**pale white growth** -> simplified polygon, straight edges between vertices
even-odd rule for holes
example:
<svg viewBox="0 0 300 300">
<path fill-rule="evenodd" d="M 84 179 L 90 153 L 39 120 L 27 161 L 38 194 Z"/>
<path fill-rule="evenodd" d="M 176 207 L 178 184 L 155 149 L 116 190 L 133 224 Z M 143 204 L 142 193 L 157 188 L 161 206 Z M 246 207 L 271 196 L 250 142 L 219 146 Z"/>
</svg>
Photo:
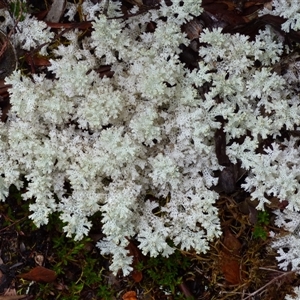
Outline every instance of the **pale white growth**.
<svg viewBox="0 0 300 300">
<path fill-rule="evenodd" d="M 199 64 L 199 68 L 197 71 L 196 69 L 194 70 L 189 74 L 188 75 L 197 87 L 201 87 L 205 82 L 210 82 L 212 75 L 212 74 L 208 72 L 211 69 L 202 61 L 200 61 Z"/>
<path fill-rule="evenodd" d="M 70 97 L 77 96 L 82 96 L 89 92 L 89 87 L 94 81 L 95 72 L 91 72 L 90 74 L 86 75 L 89 70 L 91 70 L 92 65 L 83 58 L 79 62 L 75 55 L 75 51 L 72 58 L 71 55 L 62 56 L 63 58 L 55 60 L 50 60 L 51 64 L 49 70 L 56 74 L 56 78 L 61 79 L 56 83 L 56 87 L 63 90 L 66 96 Z M 78 78 L 82 78 L 79 81 Z"/>
<path fill-rule="evenodd" d="M 39 53 L 43 55 L 47 55 L 47 47 L 49 42 L 53 40 L 54 34 L 50 29 L 45 22 L 37 20 L 37 18 L 33 16 L 26 11 L 21 11 L 22 15 L 14 17 L 20 17 L 19 21 L 13 18 L 14 12 L 10 13 L 7 8 L 2 8 L 4 9 L 0 9 L 0 16 L 3 17 L 3 22 L 1 19 L 0 26 L 1 30 L 6 33 L 13 29 L 17 22 L 17 26 L 12 37 L 12 41 L 16 47 L 20 47 L 25 50 L 32 50 L 40 46 L 41 46 Z M 16 3 L 15 6 L 17 7 L 21 5 L 26 7 L 26 1 L 15 0 L 11 0 L 7 2 Z M 23 5 L 17 2 L 23 2 Z M 16 14 L 20 12 L 15 12 Z"/>
<path fill-rule="evenodd" d="M 300 11 L 299 0 L 273 0 L 272 3 L 272 10 L 269 9 L 265 7 L 260 13 L 261 15 L 268 14 L 274 15 L 276 16 L 280 16 L 286 19 L 288 20 L 284 22 L 281 27 L 283 31 L 289 32 L 290 30 L 291 29 L 296 31 L 300 29 Z"/>
<path fill-rule="evenodd" d="M 287 295 L 285 296 L 285 300 L 296 300 L 300 299 L 300 287 L 298 286 L 299 287 L 295 287 L 293 290 L 293 292 L 296 294 L 292 296 L 293 295 Z"/>
<path fill-rule="evenodd" d="M 254 138 L 260 135 L 264 138 L 268 135 L 273 134 L 278 134 L 280 129 L 289 117 L 294 118 L 287 124 L 293 124 L 299 121 L 299 113 L 287 117 L 287 113 L 289 109 L 288 95 L 283 92 L 286 82 L 282 77 L 271 72 L 271 68 L 267 67 L 273 62 L 277 62 L 282 51 L 282 45 L 275 41 L 271 44 L 262 42 L 262 38 L 268 41 L 272 38 L 270 28 L 260 34 L 256 41 L 248 42 L 248 37 L 237 34 L 236 35 L 222 34 L 220 29 L 215 29 L 211 32 L 205 29 L 201 36 L 200 41 L 208 44 L 208 46 L 200 48 L 199 52 L 207 66 L 201 66 L 204 70 L 208 67 L 216 72 L 210 73 L 206 80 L 213 82 L 212 86 L 205 96 L 208 103 L 211 102 L 211 113 L 217 108 L 227 121 L 225 125 L 225 130 L 229 137 L 238 137 L 246 134 L 247 129 L 251 131 Z M 257 58 L 265 67 L 258 70 L 254 67 L 254 62 Z M 271 117 L 261 116 L 261 107 L 271 114 Z M 217 96 L 222 98 L 222 103 L 217 106 L 213 98 Z M 238 104 L 239 109 L 233 113 L 234 104 Z M 286 100 L 281 99 L 284 96 Z M 260 126 L 256 126 L 259 122 Z"/>
<path fill-rule="evenodd" d="M 293 143 L 297 142 L 293 138 L 290 142 L 284 142 L 281 144 L 282 150 L 277 143 L 272 143 L 271 147 L 264 149 L 265 154 L 259 155 L 253 155 L 251 166 L 252 174 L 245 179 L 245 183 L 241 186 L 246 190 L 249 191 L 254 199 L 258 199 L 260 202 L 258 206 L 259 209 L 263 209 L 263 204 L 268 201 L 265 195 L 274 196 L 280 199 L 281 201 L 288 200 L 289 204 L 288 209 L 300 211 L 299 200 L 299 194 L 300 186 L 299 182 L 300 176 L 300 169 L 297 167 L 300 162 L 299 147 Z"/>
<path fill-rule="evenodd" d="M 67 16 L 69 21 L 74 21 L 74 18 L 77 12 L 80 12 L 82 18 L 83 16 L 84 20 L 85 21 L 90 21 L 94 20 L 101 14 L 105 12 L 110 17 L 118 17 L 122 15 L 121 10 L 121 2 L 117 1 L 111 1 L 105 0 L 95 3 L 94 4 L 92 0 L 87 0 L 82 3 L 72 3 L 68 1 L 66 3 L 66 11 L 64 15 L 66 18 Z"/>
<path fill-rule="evenodd" d="M 155 257 L 160 254 L 167 257 L 174 252 L 174 248 L 169 246 L 166 240 L 170 235 L 172 230 L 169 226 L 165 226 L 165 218 L 161 218 L 152 212 L 159 209 L 159 204 L 153 201 L 148 200 L 144 203 L 141 203 L 139 209 L 143 214 L 140 219 L 138 224 L 140 228 L 140 232 L 138 238 L 142 251 L 144 255 L 150 253 L 151 256 Z"/>
<path fill-rule="evenodd" d="M 284 229 L 290 232 L 290 233 L 294 233 L 297 228 L 300 224 L 299 225 L 300 222 L 298 218 L 300 213 L 286 209 L 282 210 L 284 211 L 277 210 L 273 212 L 276 216 L 275 223 L 275 225 Z M 295 233 L 296 238 L 298 236 L 300 237 L 299 233 Z"/>
<path fill-rule="evenodd" d="M 103 255 L 108 255 L 113 253 L 113 257 L 112 262 L 110 266 L 111 270 L 114 270 L 115 274 L 120 268 L 123 272 L 123 275 L 126 276 L 130 274 L 130 273 L 133 269 L 131 266 L 132 261 L 132 257 L 129 254 L 129 250 L 126 249 L 126 247 L 129 243 L 129 241 L 125 239 L 119 244 L 117 244 L 107 239 L 105 239 L 97 243 L 97 245 Z"/>
<path fill-rule="evenodd" d="M 67 224 L 63 229 L 67 232 L 67 236 L 72 237 L 72 235 L 76 235 L 73 237 L 77 240 L 82 238 L 82 235 L 87 235 L 92 225 L 87 217 L 91 216 L 99 210 L 99 203 L 103 197 L 101 193 L 97 193 L 98 186 L 89 186 L 89 189 L 83 189 L 83 188 L 72 191 L 72 197 L 63 197 L 57 208 L 62 212 L 61 216 L 61 220 Z M 83 203 L 82 199 L 86 199 Z M 80 231 L 77 229 L 80 228 Z"/>
<path fill-rule="evenodd" d="M 258 57 L 256 57 L 262 64 L 263 65 L 268 65 L 273 64 L 278 61 L 279 61 L 280 56 L 283 52 L 283 47 L 281 43 L 279 42 L 282 42 L 281 38 L 278 42 L 279 37 L 275 33 L 271 26 L 267 25 L 266 26 L 265 30 L 259 30 L 259 34 L 255 36 L 255 46 L 256 44 L 258 49 L 262 49 L 263 50 L 258 53 Z"/>
<path fill-rule="evenodd" d="M 100 209 L 103 213 L 103 232 L 108 238 L 116 244 L 119 244 L 124 238 L 124 232 L 127 232 L 129 237 L 130 236 L 134 235 L 137 229 L 136 228 L 139 217 L 137 213 L 138 201 L 139 195 L 141 191 L 141 186 L 137 186 L 133 184 L 128 184 L 128 181 L 121 180 L 116 182 L 112 183 L 107 196 L 106 202 Z M 125 198 L 128 201 L 124 201 Z"/>
<path fill-rule="evenodd" d="M 92 41 L 91 46 L 95 47 L 95 53 L 98 58 L 104 57 L 103 62 L 105 64 L 110 64 L 116 62 L 118 58 L 121 59 L 123 52 L 126 48 L 124 47 L 130 47 L 130 39 L 122 31 L 122 22 L 115 20 L 109 20 L 102 14 L 101 18 L 97 18 L 93 24 L 94 31 L 92 33 Z M 118 51 L 118 56 L 116 55 Z"/>
<path fill-rule="evenodd" d="M 170 200 L 170 201 L 163 210 L 169 214 L 169 219 L 172 225 L 171 228 L 171 235 L 176 246 L 181 244 L 181 248 L 187 250 L 191 248 L 191 247 L 197 251 L 205 252 L 209 249 L 208 242 L 213 240 L 215 237 L 221 235 L 219 221 L 217 214 L 217 210 L 213 205 L 217 196 L 217 194 L 207 189 L 204 184 L 203 180 L 199 178 L 199 180 L 194 186 L 190 186 L 188 190 L 184 194 L 179 190 Z M 202 229 L 197 228 L 200 222 Z M 199 212 L 196 214 L 192 213 L 195 211 Z M 184 217 L 187 215 L 191 216 L 188 218 Z M 187 183 L 184 188 L 188 188 Z M 189 238 L 184 238 L 185 236 Z"/>
<path fill-rule="evenodd" d="M 14 20 L 7 9 L 2 9 L 4 8 L 0 9 L 0 16 L 1 16 L 3 20 L 0 24 L 0 28 L 3 32 L 7 32 L 7 29 L 13 27 L 14 23 Z"/>
<path fill-rule="evenodd" d="M 257 158 L 255 159 L 260 159 L 260 155 L 255 155 L 255 150 L 258 146 L 258 141 L 250 138 L 251 137 L 246 137 L 244 143 L 241 144 L 236 142 L 233 143 L 227 147 L 226 152 L 232 162 L 235 164 L 240 160 L 242 164 L 242 168 L 246 170 L 251 170 L 251 167 L 253 163 L 253 157 Z"/>
<path fill-rule="evenodd" d="M 77 118 L 80 127 L 85 129 L 90 128 L 94 130 L 97 129 L 101 129 L 103 125 L 112 124 L 120 115 L 126 103 L 124 97 L 120 91 L 114 89 L 110 82 L 107 78 L 103 78 L 102 80 L 96 83 L 94 89 L 87 90 L 85 96 L 85 100 L 79 103 L 79 108 L 74 118 Z M 92 71 L 91 77 L 90 77 L 93 82 L 93 77 L 98 75 Z M 110 98 L 109 102 L 106 100 Z"/>
<path fill-rule="evenodd" d="M 142 105 L 136 108 L 136 112 L 137 112 L 130 122 L 129 126 L 131 129 L 134 136 L 136 140 L 150 146 L 154 145 L 153 141 L 155 138 L 158 142 L 162 139 L 160 137 L 161 135 L 161 130 L 157 123 L 158 115 L 157 111 L 151 107 L 144 107 Z"/>
<path fill-rule="evenodd" d="M 52 51 L 51 65 L 45 74 L 26 76 L 17 70 L 5 82 L 12 85 L 10 92 L 11 109 L 6 123 L 0 123 L 0 199 L 4 201 L 10 185 L 23 186 L 22 178 L 26 179 L 26 191 L 23 195 L 24 200 L 35 200 L 30 206 L 32 220 L 38 225 L 47 224 L 49 215 L 54 212 L 59 213 L 67 235 L 79 240 L 88 233 L 92 225 L 89 218 L 97 212 L 101 213 L 104 238 L 97 244 L 102 254 L 113 254 L 111 269 L 116 274 L 120 268 L 126 276 L 132 269 L 132 260 L 126 247 L 131 239 L 136 239 L 143 254 L 170 256 L 176 247 L 185 250 L 193 249 L 198 253 L 209 251 L 209 242 L 221 235 L 218 211 L 214 205 L 220 195 L 213 190 L 218 181 L 216 174 L 225 167 L 219 165 L 215 149 L 215 131 L 223 125 L 219 120 L 223 117 L 227 143 L 226 151 L 232 163 L 239 163 L 247 171 L 243 188 L 250 193 L 253 199 L 258 199 L 260 210 L 272 196 L 289 202 L 288 210 L 299 210 L 300 173 L 299 138 L 284 140 L 281 136 L 282 128 L 292 130 L 300 124 L 299 97 L 297 91 L 297 78 L 277 74 L 273 69 L 283 51 L 282 45 L 270 28 L 263 29 L 252 42 L 247 36 L 223 34 L 220 29 L 205 30 L 200 34 L 199 69 L 189 70 L 180 60 L 181 45 L 188 45 L 189 41 L 180 26 L 202 11 L 199 2 L 173 0 L 171 6 L 162 1 L 159 8 L 126 19 L 118 18 L 120 1 L 110 1 L 106 15 L 106 1 L 96 4 L 86 0 L 82 5 L 83 16 L 92 21 L 93 27 L 91 35 L 79 40 L 80 32 L 76 30 L 63 33 L 68 42 Z M 23 35 L 25 50 L 51 40 L 53 36 L 43 22 L 27 17 L 19 29 Z M 67 14 L 72 20 L 76 7 L 68 6 Z M 152 21 L 157 25 L 153 32 L 147 29 L 147 24 Z M 261 144 L 268 137 L 273 137 L 273 144 Z M 27 25 L 33 35 L 26 39 Z M 103 65 L 110 71 L 99 74 Z M 298 262 L 292 258 L 295 267 Z"/>
<path fill-rule="evenodd" d="M 119 17 L 123 15 L 121 9 L 121 4 L 123 4 L 119 1 L 113 1 L 105 0 L 95 3 L 94 3 L 90 0 L 88 0 L 83 2 L 81 6 L 82 8 L 82 14 L 86 16 L 87 20 L 94 20 L 101 14 L 105 13 L 109 18 Z"/>
<path fill-rule="evenodd" d="M 300 230 L 299 213 L 292 211 L 288 209 L 284 209 L 282 212 L 279 210 L 275 211 L 276 217 L 275 221 L 276 225 L 286 230 L 287 232 L 285 236 L 275 236 L 273 241 L 271 245 L 276 250 L 278 255 L 276 258 L 278 262 L 278 266 L 285 271 L 289 269 L 298 273 L 300 273 Z"/>
<path fill-rule="evenodd" d="M 196 16 L 200 15 L 202 11 L 201 4 L 199 1 L 187 0 L 183 2 L 179 0 L 176 0 L 172 1 L 172 6 L 167 6 L 167 5 L 164 0 L 161 2 L 161 6 L 159 10 L 159 11 L 162 16 L 169 17 L 171 22 L 173 22 L 179 25 L 185 23 L 193 18 L 193 15 Z M 177 14 L 176 18 L 171 18 L 172 14 Z"/>
<path fill-rule="evenodd" d="M 80 5 L 81 11 L 82 9 L 82 14 L 85 16 L 87 21 L 94 20 L 96 17 L 101 11 L 101 7 L 103 3 L 106 3 L 106 1 L 102 1 L 99 3 L 93 3 L 92 1 L 88 0 L 86 1 L 85 1 L 81 4 Z"/>
<path fill-rule="evenodd" d="M 0 188 L 1 192 L 0 197 L 1 201 L 5 201 L 5 200 L 9 193 L 8 189 L 5 184 L 4 181 L 4 180 L 1 176 L 0 181 Z"/>
<path fill-rule="evenodd" d="M 26 14 L 24 21 L 19 21 L 18 26 L 18 31 L 17 29 L 14 35 L 14 38 L 20 45 L 22 49 L 27 50 L 32 50 L 32 49 L 42 45 L 40 52 L 42 54 L 47 54 L 46 48 L 48 43 L 53 39 L 54 33 L 50 31 L 46 23 L 42 21 L 38 21 L 35 17 L 28 14 Z"/>
<path fill-rule="evenodd" d="M 66 3 L 66 11 L 64 15 L 64 16 L 68 18 L 69 21 L 73 21 L 78 9 L 79 4 L 72 3 L 68 1 Z"/>
<path fill-rule="evenodd" d="M 164 156 L 160 153 L 155 157 L 156 158 L 150 159 L 150 163 L 153 169 L 153 171 L 148 175 L 152 178 L 153 184 L 156 187 L 161 191 L 163 191 L 167 189 L 167 185 L 169 184 L 171 186 L 172 190 L 177 188 L 178 184 L 181 182 L 180 177 L 181 177 L 177 166 L 172 160 L 171 158 Z"/>
</svg>

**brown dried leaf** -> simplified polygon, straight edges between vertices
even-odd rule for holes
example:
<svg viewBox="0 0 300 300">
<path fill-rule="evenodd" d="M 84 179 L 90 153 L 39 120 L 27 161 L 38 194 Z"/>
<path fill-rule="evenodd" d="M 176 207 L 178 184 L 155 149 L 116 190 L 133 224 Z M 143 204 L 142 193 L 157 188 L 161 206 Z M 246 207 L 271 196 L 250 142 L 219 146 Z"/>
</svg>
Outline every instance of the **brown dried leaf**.
<svg viewBox="0 0 300 300">
<path fill-rule="evenodd" d="M 240 264 L 238 259 L 234 257 L 229 255 L 223 251 L 221 251 L 221 269 L 225 279 L 228 284 L 231 284 L 236 285 L 241 283 Z"/>
<path fill-rule="evenodd" d="M 137 300 L 137 296 L 135 291 L 128 291 L 130 292 L 126 292 L 123 296 L 122 299 L 125 300 Z"/>
<path fill-rule="evenodd" d="M 223 245 L 223 249 L 221 250 L 220 257 L 220 263 L 222 272 L 227 283 L 235 285 L 240 284 L 242 281 L 240 259 L 240 254 L 241 244 L 237 238 L 231 233 L 229 229 L 226 229 L 224 233 Z"/>
<path fill-rule="evenodd" d="M 233 235 L 229 229 L 226 229 L 224 235 L 223 243 L 224 247 L 224 251 L 231 255 L 238 255 L 240 254 L 241 244 L 234 234 Z"/>
<path fill-rule="evenodd" d="M 17 277 L 22 278 L 26 280 L 41 282 L 49 283 L 54 281 L 55 280 L 57 276 L 56 272 L 47 268 L 40 266 L 38 266 L 29 271 L 29 272 L 18 275 L 17 276 Z"/>
<path fill-rule="evenodd" d="M 142 272 L 136 269 L 134 269 L 131 274 L 132 278 L 133 278 L 134 282 L 138 283 L 139 282 L 143 279 L 143 275 Z"/>
<path fill-rule="evenodd" d="M 35 55 L 31 55 L 30 53 L 26 53 L 25 56 L 25 60 L 32 68 L 37 67 L 46 66 L 50 66 L 51 64 L 48 58 Z"/>
<path fill-rule="evenodd" d="M 203 26 L 200 21 L 196 17 L 189 22 L 183 25 L 183 29 L 184 31 L 187 35 L 190 40 L 199 39 L 200 33 L 202 32 Z"/>
<path fill-rule="evenodd" d="M 136 269 L 137 264 L 141 261 L 143 257 L 141 252 L 139 248 L 132 242 L 130 240 L 130 242 L 127 247 L 127 248 L 129 251 L 129 255 L 134 257 L 133 258 L 132 265 L 133 269 L 132 274 L 131 272 L 132 277 L 135 282 L 139 282 L 142 280 L 143 276 L 142 272 Z"/>
</svg>

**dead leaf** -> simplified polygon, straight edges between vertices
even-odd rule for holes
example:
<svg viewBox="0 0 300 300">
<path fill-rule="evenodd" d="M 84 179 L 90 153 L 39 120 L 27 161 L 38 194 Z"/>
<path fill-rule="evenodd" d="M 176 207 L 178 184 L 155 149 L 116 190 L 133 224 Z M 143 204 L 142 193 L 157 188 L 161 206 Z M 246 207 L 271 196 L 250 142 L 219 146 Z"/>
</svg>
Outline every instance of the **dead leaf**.
<svg viewBox="0 0 300 300">
<path fill-rule="evenodd" d="M 222 251 L 221 252 L 221 269 L 226 282 L 233 285 L 237 285 L 241 283 L 240 266 L 239 260 L 233 257 Z"/>
<path fill-rule="evenodd" d="M 33 67 L 50 66 L 51 64 L 48 58 L 40 56 L 34 55 L 29 54 L 31 53 L 26 53 L 25 55 L 25 59 L 28 64 L 33 68 Z"/>
<path fill-rule="evenodd" d="M 26 280 L 41 282 L 48 283 L 52 282 L 56 279 L 57 275 L 55 271 L 49 269 L 41 266 L 38 266 L 29 271 L 29 272 L 18 275 L 17 276 L 17 277 L 22 278 Z"/>
<path fill-rule="evenodd" d="M 240 263 L 240 254 L 241 244 L 237 238 L 231 233 L 229 229 L 226 229 L 224 233 L 223 245 L 223 249 L 221 250 L 220 257 L 220 263 L 222 272 L 227 283 L 235 285 L 242 283 L 242 276 L 241 271 L 242 269 Z"/>
<path fill-rule="evenodd" d="M 193 18 L 195 19 L 193 19 L 187 23 L 185 23 L 182 27 L 184 31 L 187 35 L 190 40 L 199 39 L 200 33 L 202 32 L 203 26 L 199 19 Z"/>
<path fill-rule="evenodd" d="M 241 244 L 234 234 L 233 235 L 229 229 L 225 229 L 223 242 L 224 248 L 224 252 L 225 252 L 231 255 L 236 255 L 238 256 L 240 254 Z"/>
<path fill-rule="evenodd" d="M 134 269 L 131 274 L 132 278 L 133 278 L 134 282 L 138 283 L 139 282 L 142 280 L 143 276 L 142 272 L 135 269 Z"/>
<path fill-rule="evenodd" d="M 129 251 L 129 255 L 133 257 L 132 265 L 133 269 L 131 275 L 133 279 L 136 283 L 141 281 L 143 277 L 143 275 L 141 271 L 137 270 L 137 266 L 139 263 L 143 258 L 142 254 L 139 248 L 131 241 L 130 241 L 127 247 L 127 248 Z"/>
<path fill-rule="evenodd" d="M 125 300 L 137 300 L 137 296 L 135 291 L 128 291 L 130 292 L 126 292 L 123 296 L 122 299 Z"/>
</svg>

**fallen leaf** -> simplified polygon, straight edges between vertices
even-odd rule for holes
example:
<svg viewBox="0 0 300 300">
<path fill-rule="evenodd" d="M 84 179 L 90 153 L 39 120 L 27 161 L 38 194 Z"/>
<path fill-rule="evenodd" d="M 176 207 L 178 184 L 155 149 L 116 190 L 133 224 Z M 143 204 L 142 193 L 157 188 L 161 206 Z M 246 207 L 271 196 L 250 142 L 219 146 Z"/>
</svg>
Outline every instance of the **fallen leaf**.
<svg viewBox="0 0 300 300">
<path fill-rule="evenodd" d="M 134 282 L 138 283 L 139 282 L 142 280 L 143 276 L 142 272 L 135 269 L 131 272 L 132 279 L 133 277 Z M 134 267 L 136 267 L 135 265 Z"/>
<path fill-rule="evenodd" d="M 187 23 L 185 23 L 182 27 L 184 31 L 187 35 L 190 40 L 199 39 L 200 34 L 202 31 L 203 26 L 199 19 L 193 18 L 195 19 L 193 19 Z"/>
<path fill-rule="evenodd" d="M 140 250 L 131 240 L 126 248 L 129 250 L 129 255 L 133 257 L 133 258 L 132 264 L 133 270 L 131 273 L 131 275 L 133 279 L 136 283 L 140 282 L 142 280 L 143 276 L 142 272 L 137 269 L 137 266 L 142 259 L 142 255 Z"/>
<path fill-rule="evenodd" d="M 224 233 L 223 248 L 220 253 L 220 261 L 221 269 L 223 273 L 225 280 L 228 284 L 238 285 L 242 282 L 242 278 L 241 271 L 242 269 L 240 263 L 240 254 L 241 244 L 237 238 L 231 233 L 229 229 L 226 229 Z"/>
<path fill-rule="evenodd" d="M 38 266 L 29 271 L 29 272 L 18 275 L 17 276 L 17 277 L 22 278 L 26 280 L 41 282 L 48 283 L 52 282 L 56 279 L 57 275 L 55 271 L 49 269 L 41 266 Z"/>
<path fill-rule="evenodd" d="M 137 300 L 137 296 L 135 291 L 128 291 L 130 292 L 126 292 L 123 296 L 122 299 L 125 300 Z"/>
<path fill-rule="evenodd" d="M 45 57 L 38 56 L 36 55 L 31 55 L 30 53 L 26 53 L 25 56 L 25 61 L 32 67 L 50 66 L 51 64 L 49 60 Z"/>
<path fill-rule="evenodd" d="M 240 266 L 239 260 L 233 257 L 222 251 L 221 252 L 221 269 L 226 282 L 233 285 L 237 285 L 241 283 Z"/>
<path fill-rule="evenodd" d="M 240 251 L 242 245 L 241 244 L 234 234 L 233 235 L 229 229 L 226 229 L 224 233 L 223 246 L 224 244 L 224 252 L 225 252 L 231 255 L 239 255 Z"/>
</svg>

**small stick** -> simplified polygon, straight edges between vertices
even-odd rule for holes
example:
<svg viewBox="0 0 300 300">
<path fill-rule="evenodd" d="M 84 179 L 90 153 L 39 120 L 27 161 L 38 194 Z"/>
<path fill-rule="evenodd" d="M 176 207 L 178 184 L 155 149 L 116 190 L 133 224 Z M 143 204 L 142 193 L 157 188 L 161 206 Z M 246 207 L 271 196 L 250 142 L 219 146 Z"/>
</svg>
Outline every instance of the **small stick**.
<svg viewBox="0 0 300 300">
<path fill-rule="evenodd" d="M 242 299 L 245 300 L 249 299 L 254 296 L 258 293 L 265 289 L 268 286 L 272 284 L 279 279 L 288 275 L 295 273 L 294 271 L 291 271 L 284 273 L 275 278 L 274 278 L 262 287 L 257 290 L 254 292 L 250 294 L 245 298 Z"/>
</svg>

